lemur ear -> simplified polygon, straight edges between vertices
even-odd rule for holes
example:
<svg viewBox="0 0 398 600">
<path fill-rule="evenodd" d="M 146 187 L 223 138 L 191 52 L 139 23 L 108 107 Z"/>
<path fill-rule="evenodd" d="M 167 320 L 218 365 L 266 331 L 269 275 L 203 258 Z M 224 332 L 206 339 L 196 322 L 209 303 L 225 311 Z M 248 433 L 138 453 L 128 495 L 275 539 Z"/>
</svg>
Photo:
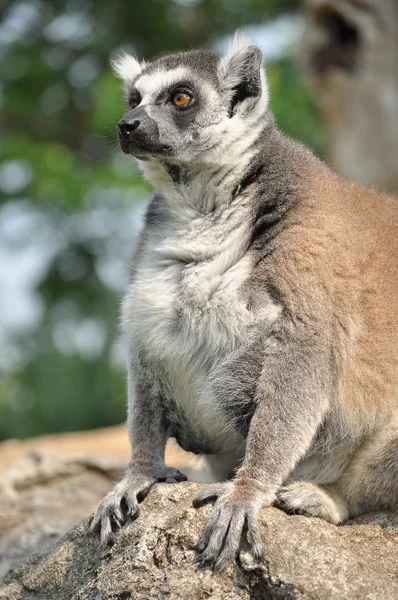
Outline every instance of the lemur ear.
<svg viewBox="0 0 398 600">
<path fill-rule="evenodd" d="M 139 63 L 135 57 L 127 53 L 123 53 L 115 60 L 111 60 L 111 65 L 116 75 L 120 78 L 126 83 L 133 82 L 141 72 L 145 65 L 145 62 Z"/>
<path fill-rule="evenodd" d="M 252 107 L 262 95 L 266 103 L 268 98 L 267 86 L 263 66 L 263 56 L 262 52 L 258 46 L 246 42 L 242 42 L 240 38 L 235 37 L 233 44 L 227 54 L 221 57 L 218 70 L 220 83 L 223 90 L 231 92 L 231 116 L 235 111 L 236 105 L 250 98 Z"/>
</svg>

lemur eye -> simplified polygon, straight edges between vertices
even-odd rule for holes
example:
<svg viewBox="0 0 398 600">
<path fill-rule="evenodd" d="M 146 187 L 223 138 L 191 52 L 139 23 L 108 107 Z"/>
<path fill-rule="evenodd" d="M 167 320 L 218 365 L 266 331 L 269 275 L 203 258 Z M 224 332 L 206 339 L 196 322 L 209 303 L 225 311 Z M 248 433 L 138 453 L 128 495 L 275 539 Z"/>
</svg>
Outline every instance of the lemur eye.
<svg viewBox="0 0 398 600">
<path fill-rule="evenodd" d="M 139 102 L 134 100 L 129 102 L 129 106 L 130 110 L 132 110 L 138 106 L 139 104 Z"/>
<path fill-rule="evenodd" d="M 181 92 L 178 92 L 174 94 L 172 98 L 172 102 L 175 106 L 180 108 L 183 107 L 187 106 L 192 100 L 192 98 L 189 94 Z"/>
</svg>

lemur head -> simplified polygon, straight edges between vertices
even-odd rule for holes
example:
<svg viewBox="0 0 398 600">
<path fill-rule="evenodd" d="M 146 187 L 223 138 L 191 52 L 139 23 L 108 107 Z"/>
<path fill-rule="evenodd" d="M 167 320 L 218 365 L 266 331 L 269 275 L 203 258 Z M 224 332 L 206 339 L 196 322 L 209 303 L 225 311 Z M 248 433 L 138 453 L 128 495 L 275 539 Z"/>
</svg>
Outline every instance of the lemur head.
<svg viewBox="0 0 398 600">
<path fill-rule="evenodd" d="M 114 70 L 123 80 L 129 111 L 117 125 L 122 151 L 142 160 L 156 159 L 164 164 L 213 163 L 223 162 L 232 149 L 244 153 L 254 136 L 264 125 L 268 96 L 260 48 L 236 38 L 227 54 L 223 55 L 207 50 L 196 50 L 164 56 L 148 64 L 138 62 L 133 56 L 125 54 L 113 63 Z"/>
</svg>

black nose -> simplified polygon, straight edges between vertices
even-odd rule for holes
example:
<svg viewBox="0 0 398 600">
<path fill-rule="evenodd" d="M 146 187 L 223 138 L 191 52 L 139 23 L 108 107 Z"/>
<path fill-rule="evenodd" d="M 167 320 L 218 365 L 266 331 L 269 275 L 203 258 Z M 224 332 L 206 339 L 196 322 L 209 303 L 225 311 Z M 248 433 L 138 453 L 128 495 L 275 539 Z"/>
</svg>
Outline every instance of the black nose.
<svg viewBox="0 0 398 600">
<path fill-rule="evenodd" d="M 136 119 L 129 121 L 122 119 L 118 124 L 118 129 L 119 133 L 123 140 L 132 141 L 133 137 L 133 132 L 138 128 L 140 124 L 140 120 Z"/>
</svg>

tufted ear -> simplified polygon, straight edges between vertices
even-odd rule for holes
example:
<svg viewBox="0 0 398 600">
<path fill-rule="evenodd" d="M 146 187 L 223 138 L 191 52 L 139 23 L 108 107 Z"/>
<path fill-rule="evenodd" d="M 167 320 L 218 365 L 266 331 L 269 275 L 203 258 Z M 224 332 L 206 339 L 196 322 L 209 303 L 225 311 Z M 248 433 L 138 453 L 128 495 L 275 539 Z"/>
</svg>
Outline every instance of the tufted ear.
<svg viewBox="0 0 398 600">
<path fill-rule="evenodd" d="M 116 75 L 122 79 L 126 83 L 134 81 L 141 72 L 145 65 L 144 62 L 139 63 L 137 59 L 133 56 L 127 53 L 123 53 L 115 60 L 111 60 L 111 65 Z"/>
<path fill-rule="evenodd" d="M 266 103 L 268 98 L 268 93 L 263 66 L 263 54 L 259 47 L 246 41 L 237 35 L 234 40 L 230 49 L 220 60 L 218 71 L 221 88 L 226 91 L 231 93 L 231 107 L 232 115 L 238 104 L 247 99 L 251 99 L 251 105 L 255 104 L 257 99 L 263 96 Z"/>
</svg>

